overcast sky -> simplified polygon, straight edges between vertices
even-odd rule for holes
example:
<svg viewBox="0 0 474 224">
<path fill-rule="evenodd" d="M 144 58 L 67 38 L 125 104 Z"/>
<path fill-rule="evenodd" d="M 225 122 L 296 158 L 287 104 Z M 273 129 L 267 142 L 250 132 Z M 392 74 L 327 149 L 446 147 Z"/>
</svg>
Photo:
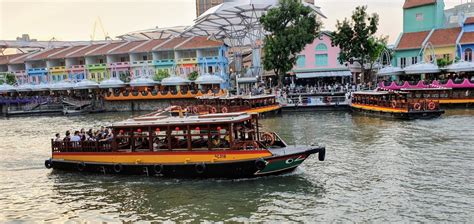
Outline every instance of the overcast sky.
<svg viewBox="0 0 474 224">
<path fill-rule="evenodd" d="M 112 37 L 132 31 L 157 27 L 165 27 L 181 25 L 191 25 L 195 17 L 195 0 L 101 0 L 13 0 L 0 0 L 0 40 L 14 39 L 24 33 L 29 33 L 31 38 L 36 38 L 40 40 L 49 40 L 54 37 L 59 40 L 90 40 L 93 32 L 94 22 L 100 17 L 106 32 Z M 336 22 L 350 16 L 355 7 L 359 5 L 367 5 L 370 13 L 375 12 L 380 15 L 379 35 L 389 35 L 389 42 L 393 44 L 402 29 L 402 7 L 404 0 L 315 0 L 317 6 L 321 6 L 323 12 L 328 18 L 323 20 L 324 24 L 324 30 L 334 30 Z M 447 9 L 467 0 L 445 0 Z M 97 28 L 96 39 L 103 39 L 103 32 Z"/>
</svg>

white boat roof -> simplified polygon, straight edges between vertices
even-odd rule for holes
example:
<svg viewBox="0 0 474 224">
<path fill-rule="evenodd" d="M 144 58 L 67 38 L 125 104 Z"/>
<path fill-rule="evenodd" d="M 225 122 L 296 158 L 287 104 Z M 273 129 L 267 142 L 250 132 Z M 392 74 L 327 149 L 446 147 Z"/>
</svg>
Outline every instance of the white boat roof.
<svg viewBox="0 0 474 224">
<path fill-rule="evenodd" d="M 182 125 L 189 124 L 193 125 L 195 124 L 224 123 L 228 123 L 242 121 L 247 120 L 251 118 L 251 114 L 241 112 L 236 113 L 216 114 L 211 114 L 191 116 L 184 117 L 174 116 L 165 116 L 161 115 L 155 116 L 145 116 L 128 119 L 120 122 L 115 123 L 110 127 L 124 127 L 128 126 L 132 127 L 141 126 L 147 126 L 154 125 L 158 126 L 163 125 Z"/>
<path fill-rule="evenodd" d="M 207 100 L 214 99 L 230 100 L 235 99 L 256 99 L 269 98 L 273 98 L 276 96 L 272 95 L 258 95 L 252 96 L 248 95 L 244 95 L 226 96 L 219 96 L 206 95 L 202 96 L 195 97 L 198 99 L 209 99 Z"/>
</svg>

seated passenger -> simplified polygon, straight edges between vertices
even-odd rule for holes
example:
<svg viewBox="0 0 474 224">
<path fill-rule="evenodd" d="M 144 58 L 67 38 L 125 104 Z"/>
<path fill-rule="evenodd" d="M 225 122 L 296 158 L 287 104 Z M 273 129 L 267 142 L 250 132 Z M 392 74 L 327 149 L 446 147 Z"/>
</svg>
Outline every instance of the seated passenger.
<svg viewBox="0 0 474 224">
<path fill-rule="evenodd" d="M 70 130 L 66 131 L 65 136 L 63 140 L 64 141 L 70 141 L 70 131 L 68 131 Z"/>
<path fill-rule="evenodd" d="M 75 131 L 74 134 L 75 135 L 71 137 L 70 140 L 72 142 L 77 142 L 81 141 L 81 137 L 79 135 L 79 131 Z"/>
<path fill-rule="evenodd" d="M 58 142 L 62 141 L 61 137 L 60 139 L 60 134 L 58 133 L 56 133 L 55 136 L 55 140 L 53 141 Z"/>
</svg>

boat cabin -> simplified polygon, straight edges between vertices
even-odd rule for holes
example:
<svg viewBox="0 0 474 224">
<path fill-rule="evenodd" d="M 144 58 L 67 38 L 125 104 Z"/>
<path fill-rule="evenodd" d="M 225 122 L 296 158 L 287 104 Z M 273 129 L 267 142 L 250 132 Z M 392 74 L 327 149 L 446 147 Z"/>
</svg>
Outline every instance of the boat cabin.
<svg viewBox="0 0 474 224">
<path fill-rule="evenodd" d="M 196 114 L 205 113 L 220 113 L 239 112 L 257 109 L 261 108 L 268 107 L 278 106 L 277 110 L 279 109 L 279 105 L 274 95 L 261 95 L 257 96 L 228 96 L 224 97 L 214 96 L 207 96 L 197 97 L 198 101 L 196 105 L 192 107 L 192 112 Z"/>
<path fill-rule="evenodd" d="M 144 152 L 169 151 L 238 150 L 255 150 L 264 149 L 270 147 L 284 147 L 287 145 L 275 133 L 263 132 L 259 129 L 257 114 L 237 113 L 229 113 L 227 114 L 212 114 L 196 116 L 182 117 L 172 117 L 159 115 L 155 116 L 144 116 L 131 119 L 116 123 L 111 126 L 113 137 L 106 141 L 57 142 L 52 141 L 53 152 Z"/>
<path fill-rule="evenodd" d="M 352 93 L 352 107 L 365 106 L 365 109 L 378 108 L 387 108 L 393 110 L 408 112 L 413 111 L 430 111 L 439 109 L 439 103 L 440 102 L 426 99 L 421 99 L 413 98 L 409 92 L 399 91 L 366 91 L 362 92 L 356 92 Z"/>
</svg>

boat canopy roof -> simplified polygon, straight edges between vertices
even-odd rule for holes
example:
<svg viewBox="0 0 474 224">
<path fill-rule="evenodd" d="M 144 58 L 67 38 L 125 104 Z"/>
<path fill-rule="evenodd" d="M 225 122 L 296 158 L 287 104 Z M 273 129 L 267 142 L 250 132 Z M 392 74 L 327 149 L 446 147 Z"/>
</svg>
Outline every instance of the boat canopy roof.
<svg viewBox="0 0 474 224">
<path fill-rule="evenodd" d="M 196 97 L 197 99 L 206 100 L 218 99 L 222 100 L 226 100 L 245 99 L 249 99 L 251 100 L 256 99 L 275 98 L 275 96 L 273 95 L 258 95 L 252 96 L 248 95 L 242 96 L 241 95 L 237 96 L 238 95 L 232 96 L 221 96 L 203 95 L 205 96 L 200 96 Z"/>
<path fill-rule="evenodd" d="M 110 127 L 130 127 L 153 126 L 158 126 L 189 125 L 210 124 L 231 123 L 240 122 L 251 119 L 251 114 L 246 113 L 242 112 L 237 113 L 217 114 L 212 114 L 193 116 L 182 117 L 176 116 L 165 116 L 161 115 L 155 116 L 146 116 L 133 118 L 119 122 L 115 123 Z"/>
<path fill-rule="evenodd" d="M 418 88 L 414 87 L 416 88 L 401 88 L 402 91 L 424 91 L 441 90 L 450 90 L 453 88 L 442 87 L 438 87 L 422 88 Z"/>
<path fill-rule="evenodd" d="M 407 94 L 407 92 L 395 91 L 360 91 L 358 92 L 354 92 L 351 94 L 356 95 L 369 95 L 378 96 L 382 95 L 399 94 Z"/>
</svg>

